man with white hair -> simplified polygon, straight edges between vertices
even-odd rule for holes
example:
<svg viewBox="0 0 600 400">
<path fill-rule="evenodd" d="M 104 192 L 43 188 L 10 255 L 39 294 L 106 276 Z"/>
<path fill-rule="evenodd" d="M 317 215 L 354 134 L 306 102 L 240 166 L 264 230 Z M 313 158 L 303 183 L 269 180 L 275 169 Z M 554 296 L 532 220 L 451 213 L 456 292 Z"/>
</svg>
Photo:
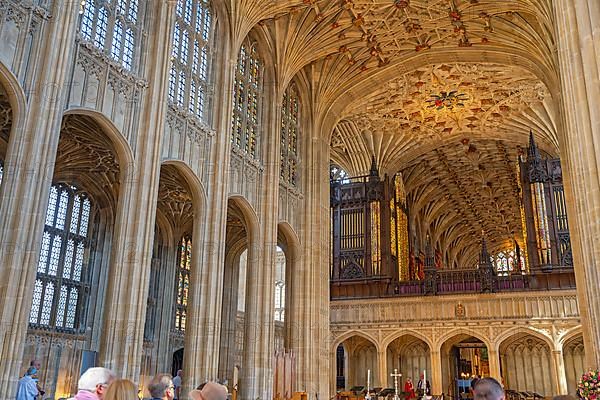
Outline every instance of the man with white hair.
<svg viewBox="0 0 600 400">
<path fill-rule="evenodd" d="M 89 368 L 80 378 L 78 382 L 78 392 L 73 399 L 76 400 L 102 400 L 105 392 L 110 384 L 115 378 L 114 373 L 108 369 L 99 367 L 92 368 Z"/>
</svg>

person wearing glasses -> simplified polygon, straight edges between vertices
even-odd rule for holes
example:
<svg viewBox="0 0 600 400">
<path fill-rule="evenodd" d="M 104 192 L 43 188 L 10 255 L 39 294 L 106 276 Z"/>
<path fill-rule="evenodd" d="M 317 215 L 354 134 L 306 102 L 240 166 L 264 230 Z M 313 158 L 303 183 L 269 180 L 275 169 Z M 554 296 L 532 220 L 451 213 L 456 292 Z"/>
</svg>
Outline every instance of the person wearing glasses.
<svg viewBox="0 0 600 400">
<path fill-rule="evenodd" d="M 103 400 L 103 399 L 108 387 L 115 378 L 114 373 L 108 369 L 100 367 L 94 367 L 88 369 L 80 378 L 78 382 L 78 392 L 72 400 Z"/>
<path fill-rule="evenodd" d="M 171 375 L 167 374 L 160 374 L 156 375 L 148 385 L 148 390 L 153 400 L 173 400 L 175 395 L 175 387 L 173 383 Z"/>
</svg>

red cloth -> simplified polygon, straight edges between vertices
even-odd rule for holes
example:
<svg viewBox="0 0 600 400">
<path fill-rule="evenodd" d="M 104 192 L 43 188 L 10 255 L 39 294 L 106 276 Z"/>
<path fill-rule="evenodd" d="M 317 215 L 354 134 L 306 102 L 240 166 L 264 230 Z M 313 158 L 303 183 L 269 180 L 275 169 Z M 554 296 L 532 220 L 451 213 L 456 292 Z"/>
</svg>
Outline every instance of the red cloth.
<svg viewBox="0 0 600 400">
<path fill-rule="evenodd" d="M 406 399 L 408 400 L 417 398 L 416 397 L 416 396 L 413 384 L 411 383 L 413 382 L 406 381 L 404 388 L 404 392 L 406 393 Z"/>
</svg>

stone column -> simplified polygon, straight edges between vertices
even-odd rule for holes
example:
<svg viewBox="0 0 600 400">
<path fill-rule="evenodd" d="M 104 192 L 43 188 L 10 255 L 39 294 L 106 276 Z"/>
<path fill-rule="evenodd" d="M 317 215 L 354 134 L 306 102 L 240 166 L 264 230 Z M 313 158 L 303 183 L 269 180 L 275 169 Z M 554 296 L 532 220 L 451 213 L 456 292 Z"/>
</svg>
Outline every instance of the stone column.
<svg viewBox="0 0 600 400">
<path fill-rule="evenodd" d="M 36 88 L 28 93 L 28 105 L 20 104 L 19 116 L 15 114 L 8 145 L 0 202 L 0 276 L 12 278 L 0 280 L 0 372 L 0 399 L 14 398 L 21 369 L 34 285 L 47 204 L 60 132 L 60 127 L 66 102 L 65 84 L 71 67 L 77 25 L 79 4 L 75 2 L 54 2 L 52 13 L 53 18 L 47 22 L 45 29 L 39 66 L 35 80 Z M 22 89 L 15 87 L 6 89 L 17 91 Z"/>
<path fill-rule="evenodd" d="M 372 381 L 371 386 L 374 386 L 387 387 L 388 378 L 387 357 L 387 350 L 381 350 L 377 352 L 378 377 L 378 381 L 375 385 Z M 372 378 L 374 381 L 374 377 L 373 370 L 372 374 Z"/>
<path fill-rule="evenodd" d="M 141 366 L 144 328 L 149 281 L 149 277 L 160 170 L 160 151 L 164 127 L 168 81 L 171 42 L 170 36 L 175 2 L 149 2 L 151 18 L 162 23 L 153 24 L 149 41 L 149 53 L 147 69 L 148 88 L 144 94 L 140 119 L 140 133 L 136 142 L 132 147 L 136 149 L 133 165 L 123 166 L 128 171 L 120 186 L 109 280 L 105 301 L 104 324 L 99 354 L 100 364 L 113 370 L 122 377 L 138 382 Z"/>
<path fill-rule="evenodd" d="M 600 70 L 600 4 L 597 0 L 558 0 L 553 3 L 555 16 L 561 91 L 560 112 L 559 140 L 569 219 L 579 305 L 583 326 L 583 332 L 587 366 L 600 366 L 600 303 L 598 295 L 598 285 L 600 281 L 600 244 L 597 239 L 600 235 L 600 185 L 598 155 L 600 144 L 600 109 L 596 106 L 600 93 L 600 82 L 598 78 Z"/>
<path fill-rule="evenodd" d="M 566 374 L 564 362 L 564 358 L 562 349 L 557 350 L 552 350 L 552 378 L 554 395 L 561 395 L 568 394 Z"/>
<path fill-rule="evenodd" d="M 262 143 L 264 171 L 260 182 L 256 183 L 261 190 L 260 196 L 259 215 L 260 225 L 247 254 L 257 253 L 248 263 L 245 317 L 245 325 L 243 362 L 240 380 L 240 394 L 242 399 L 272 399 L 274 370 L 273 366 L 275 325 L 274 324 L 274 302 L 276 263 L 275 258 L 277 243 L 278 208 L 280 160 L 280 150 L 281 100 L 283 96 L 278 93 L 274 76 L 267 76 L 264 84 L 265 116 L 263 126 L 263 136 L 259 139 Z M 274 82 L 266 82 L 270 78 Z M 324 375 L 325 383 L 328 375 Z M 328 359 L 326 352 L 323 357 Z"/>
<path fill-rule="evenodd" d="M 500 366 L 499 351 L 496 349 L 488 349 L 489 368 L 490 372 L 490 376 L 497 379 L 498 380 L 500 380 L 501 376 L 500 370 Z"/>
<path fill-rule="evenodd" d="M 303 135 L 304 146 L 303 161 L 305 167 L 302 171 L 302 181 L 306 189 L 303 210 L 303 217 L 300 234 L 301 250 L 303 262 L 295 267 L 296 286 L 304 290 L 295 290 L 293 294 L 294 315 L 291 345 L 297 356 L 297 387 L 299 391 L 306 391 L 312 399 L 317 392 L 320 399 L 328 399 L 329 349 L 329 230 L 322 227 L 329 227 L 329 142 L 317 134 L 307 130 Z M 319 131 L 314 127 L 314 132 Z"/>
<path fill-rule="evenodd" d="M 432 394 L 436 395 L 440 394 L 444 392 L 442 376 L 442 367 L 441 352 L 438 348 L 437 350 L 431 352 L 430 356 L 431 358 L 431 386 Z"/>
</svg>

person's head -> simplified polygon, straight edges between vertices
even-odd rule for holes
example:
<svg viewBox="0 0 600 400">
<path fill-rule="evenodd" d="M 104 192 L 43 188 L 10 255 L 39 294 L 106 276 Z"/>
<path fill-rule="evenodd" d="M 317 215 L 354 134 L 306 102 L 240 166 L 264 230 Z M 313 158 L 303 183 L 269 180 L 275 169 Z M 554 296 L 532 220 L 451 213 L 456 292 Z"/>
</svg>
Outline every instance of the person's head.
<svg viewBox="0 0 600 400">
<path fill-rule="evenodd" d="M 100 367 L 92 367 L 83 373 L 78 382 L 78 389 L 81 390 L 88 391 L 95 394 L 99 399 L 103 399 L 107 389 L 116 376 L 108 369 Z"/>
<path fill-rule="evenodd" d="M 476 377 L 474 377 L 471 381 L 470 385 L 472 390 L 473 388 L 474 390 L 475 385 L 476 385 L 480 378 Z"/>
<path fill-rule="evenodd" d="M 166 400 L 170 400 L 174 398 L 174 387 L 171 375 L 167 374 L 160 374 L 156 375 L 148 385 L 148 390 L 150 394 L 153 398 L 157 398 Z"/>
<path fill-rule="evenodd" d="M 138 390 L 137 386 L 132 382 L 128 380 L 124 379 L 120 379 L 112 382 L 106 391 L 104 395 L 104 400 L 138 400 L 138 395 L 137 397 Z"/>
<path fill-rule="evenodd" d="M 504 400 L 505 398 L 504 390 L 500 384 L 496 379 L 490 377 L 486 377 L 478 380 L 473 387 L 473 400 Z"/>
<path fill-rule="evenodd" d="M 182 376 L 182 371 L 180 368 L 177 372 L 177 376 L 181 376 L 180 377 Z"/>
<path fill-rule="evenodd" d="M 30 367 L 33 367 L 37 369 L 38 370 L 40 369 L 41 365 L 40 361 L 36 359 L 32 359 L 30 363 Z"/>
<path fill-rule="evenodd" d="M 191 391 L 189 395 L 192 400 L 226 400 L 227 396 L 227 388 L 219 383 L 213 382 L 208 382 L 203 385 L 201 390 L 196 389 L 196 390 Z"/>
<path fill-rule="evenodd" d="M 424 379 L 424 375 L 421 373 L 419 376 L 421 381 L 422 380 Z"/>
</svg>

